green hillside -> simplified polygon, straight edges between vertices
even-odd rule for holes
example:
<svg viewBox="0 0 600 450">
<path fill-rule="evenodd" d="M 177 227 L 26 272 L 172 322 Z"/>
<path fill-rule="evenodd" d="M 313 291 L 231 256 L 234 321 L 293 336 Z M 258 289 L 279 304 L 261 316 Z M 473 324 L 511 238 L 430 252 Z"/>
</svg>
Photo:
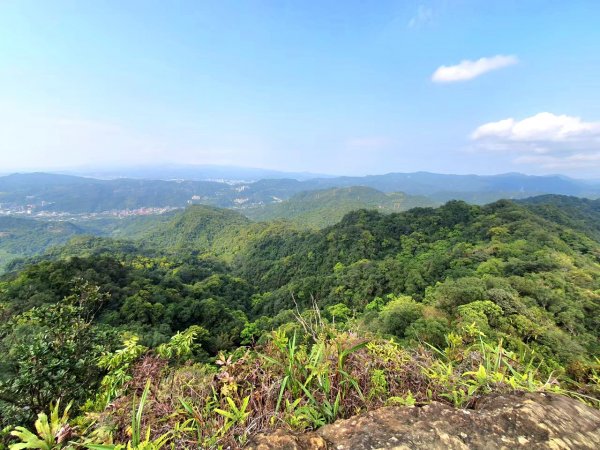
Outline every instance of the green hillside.
<svg viewBox="0 0 600 450">
<path fill-rule="evenodd" d="M 252 208 L 263 205 L 271 205 L 304 192 L 341 189 L 341 200 L 345 202 L 357 202 L 357 197 L 343 189 L 356 190 L 358 185 L 388 193 L 401 192 L 418 198 L 405 200 L 408 204 L 424 206 L 424 196 L 437 203 L 458 199 L 477 204 L 482 204 L 505 198 L 516 199 L 545 194 L 573 195 L 594 198 L 600 197 L 600 184 L 556 176 L 528 176 L 516 173 L 491 176 L 457 175 L 418 172 L 413 173 L 394 173 L 361 177 L 340 177 L 305 179 L 262 179 L 257 181 L 228 183 L 210 181 L 130 179 L 123 178 L 108 180 L 41 173 L 15 174 L 0 177 L 0 207 L 14 210 L 31 209 L 35 212 L 45 211 L 77 213 L 96 213 L 114 210 L 134 209 L 144 207 L 184 207 L 190 204 L 206 204 L 228 208 Z M 370 208 L 387 203 L 385 199 L 377 200 L 374 193 L 363 193 L 369 203 L 361 206 Z M 295 206 L 288 210 L 276 208 L 264 217 L 284 217 L 294 212 Z M 310 194 L 301 194 L 293 203 L 310 201 Z"/>
<path fill-rule="evenodd" d="M 160 214 L 142 215 L 112 218 L 114 217 L 105 217 L 80 220 L 76 223 L 88 230 L 89 234 L 97 236 L 105 236 L 117 238 L 135 238 L 147 232 L 155 227 L 168 222 L 172 220 L 175 215 L 182 211 L 180 210 Z"/>
<path fill-rule="evenodd" d="M 32 256 L 43 252 L 51 246 L 65 243 L 72 237 L 86 232 L 87 231 L 83 228 L 68 222 L 44 222 L 27 219 L 0 216 L 0 274 L 5 265 L 14 259 Z"/>
<path fill-rule="evenodd" d="M 482 207 L 473 206 L 460 202 L 451 202 L 438 209 L 417 208 L 401 214 L 383 215 L 373 211 L 357 211 L 346 215 L 339 224 L 321 231 L 291 239 L 284 246 L 268 237 L 254 244 L 239 269 L 243 277 L 257 281 L 266 293 L 261 302 L 255 302 L 255 313 L 269 315 L 294 307 L 291 296 L 308 307 L 312 295 L 324 307 L 342 303 L 354 311 L 362 311 L 369 303 L 390 293 L 409 295 L 418 302 L 433 306 L 451 322 L 461 306 L 474 302 L 491 302 L 501 307 L 503 319 L 490 328 L 490 332 L 504 332 L 511 341 L 528 333 L 517 323 L 544 324 L 536 333 L 537 338 L 527 343 L 541 353 L 556 352 L 552 359 L 563 364 L 578 354 L 599 354 L 597 315 L 600 304 L 600 243 L 583 234 L 546 219 L 514 203 L 503 201 Z M 526 312 L 528 322 L 512 317 Z M 278 256 L 274 261 L 272 245 L 277 247 Z M 550 342 L 561 342 L 562 348 Z M 398 337 L 406 337 L 403 331 Z"/>
<path fill-rule="evenodd" d="M 126 179 L 104 180 L 71 176 L 36 173 L 16 174 L 0 177 L 0 203 L 7 205 L 32 205 L 36 211 L 54 211 L 74 213 L 85 213 L 115 210 L 134 209 L 142 207 L 184 207 L 194 198 L 203 199 L 205 203 L 213 203 L 220 193 L 230 191 L 229 187 L 222 183 L 203 181 L 185 181 L 181 182 L 157 180 L 138 180 Z"/>
<path fill-rule="evenodd" d="M 176 213 L 167 213 L 162 215 L 135 216 L 120 218 L 103 218 L 79 220 L 75 222 L 53 220 L 47 221 L 13 217 L 9 216 L 0 216 L 0 274 L 8 264 L 16 259 L 27 258 L 42 254 L 54 246 L 64 244 L 76 236 L 86 235 L 91 236 L 136 239 L 146 234 L 153 229 L 172 220 Z"/>
<path fill-rule="evenodd" d="M 134 240 L 79 236 L 37 258 L 14 266 L 14 270 L 0 278 L 0 406 L 0 426 L 32 425 L 38 413 L 60 398 L 59 410 L 72 401 L 71 418 L 57 419 L 77 445 L 92 447 L 145 439 L 137 430 L 150 429 L 147 448 L 159 448 L 161 440 L 187 448 L 240 447 L 254 434 L 283 426 L 299 432 L 384 405 L 424 405 L 436 401 L 467 409 L 489 394 L 522 391 L 559 393 L 600 407 L 600 242 L 595 236 L 595 204 L 574 199 L 549 197 L 521 203 L 504 200 L 479 207 L 455 200 L 437 208 L 418 208 L 389 214 L 363 209 L 347 213 L 337 224 L 321 229 L 301 228 L 288 221 L 254 222 L 234 211 L 196 205 L 152 224 Z M 34 439 L 22 430 L 9 439 Z M 132 404 L 138 418 L 132 427 Z"/>
<path fill-rule="evenodd" d="M 600 199 L 593 200 L 569 196 L 548 195 L 529 198 L 520 201 L 537 214 L 542 216 L 550 220 L 583 232 L 596 240 L 600 240 Z"/>
<path fill-rule="evenodd" d="M 242 213 L 254 220 L 267 221 L 277 219 L 286 219 L 303 226 L 319 228 L 335 224 L 348 212 L 359 209 L 373 209 L 386 213 L 404 211 L 417 206 L 435 206 L 434 202 L 424 196 L 412 196 L 402 193 L 393 193 L 387 194 L 368 187 L 358 186 L 344 188 L 336 188 L 303 192 L 295 195 L 287 200 L 258 207 L 244 209 Z"/>
<path fill-rule="evenodd" d="M 217 246 L 219 242 L 227 236 L 235 237 L 238 232 L 250 224 L 250 220 L 235 211 L 202 205 L 189 206 L 184 212 L 176 213 L 168 222 L 152 225 L 150 229 L 138 234 L 136 238 L 160 248 L 179 251 L 184 250 L 194 250 L 206 252 Z"/>
</svg>

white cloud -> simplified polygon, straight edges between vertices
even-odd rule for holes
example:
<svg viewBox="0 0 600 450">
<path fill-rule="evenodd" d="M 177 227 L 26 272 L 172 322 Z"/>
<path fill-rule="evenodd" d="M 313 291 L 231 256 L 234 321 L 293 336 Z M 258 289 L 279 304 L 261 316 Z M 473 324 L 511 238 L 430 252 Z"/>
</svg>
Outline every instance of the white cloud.
<svg viewBox="0 0 600 450">
<path fill-rule="evenodd" d="M 422 5 L 420 5 L 417 10 L 416 14 L 410 19 L 408 23 L 408 27 L 412 29 L 419 28 L 432 22 L 433 18 L 433 9 Z"/>
<path fill-rule="evenodd" d="M 521 120 L 510 118 L 481 125 L 470 136 L 472 140 L 476 142 L 477 148 L 485 150 L 509 152 L 520 154 L 514 161 L 515 163 L 534 165 L 547 169 L 560 169 L 569 170 L 581 168 L 586 169 L 600 168 L 600 122 L 587 122 L 578 117 L 563 115 L 557 115 L 547 112 L 543 112 Z"/>
<path fill-rule="evenodd" d="M 600 151 L 586 154 L 579 153 L 568 156 L 561 157 L 549 155 L 523 156 L 515 159 L 514 162 L 520 164 L 525 164 L 538 166 L 550 170 L 560 170 L 564 171 L 571 170 L 583 169 L 587 170 L 600 169 Z"/>
<path fill-rule="evenodd" d="M 600 122 L 585 122 L 581 118 L 565 115 L 557 115 L 547 112 L 543 112 L 519 121 L 512 118 L 505 119 L 495 122 L 487 123 L 478 127 L 471 135 L 472 140 L 493 140 L 506 144 L 510 143 L 535 144 L 546 146 L 550 149 L 558 144 L 567 144 L 571 146 L 576 143 L 581 144 L 600 144 Z"/>
<path fill-rule="evenodd" d="M 495 56 L 481 58 L 475 61 L 467 60 L 462 60 L 459 64 L 451 66 L 441 66 L 436 70 L 432 76 L 432 81 L 439 83 L 449 83 L 470 80 L 488 72 L 510 66 L 518 63 L 518 57 L 511 55 L 497 55 Z"/>
</svg>

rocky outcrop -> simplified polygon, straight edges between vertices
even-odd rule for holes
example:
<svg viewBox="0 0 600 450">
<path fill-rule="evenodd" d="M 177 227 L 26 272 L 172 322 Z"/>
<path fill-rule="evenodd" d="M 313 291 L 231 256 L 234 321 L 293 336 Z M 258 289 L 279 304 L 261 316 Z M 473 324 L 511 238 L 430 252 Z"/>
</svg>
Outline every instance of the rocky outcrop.
<svg viewBox="0 0 600 450">
<path fill-rule="evenodd" d="M 489 396 L 479 401 L 475 409 L 465 410 L 434 402 L 423 407 L 385 407 L 323 427 L 316 432 L 295 435 L 280 430 L 274 433 L 256 436 L 248 447 L 254 450 L 289 450 L 325 449 L 352 450 L 381 449 L 461 449 L 585 449 L 600 449 L 600 411 L 567 397 L 538 393 Z"/>
</svg>

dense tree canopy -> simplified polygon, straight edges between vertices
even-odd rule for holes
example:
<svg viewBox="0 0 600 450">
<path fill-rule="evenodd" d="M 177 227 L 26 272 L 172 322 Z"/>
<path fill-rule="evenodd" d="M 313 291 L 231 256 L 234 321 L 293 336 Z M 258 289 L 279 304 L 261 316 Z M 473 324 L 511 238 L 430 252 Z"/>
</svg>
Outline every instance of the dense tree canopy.
<svg viewBox="0 0 600 450">
<path fill-rule="evenodd" d="M 81 408 L 93 395 L 106 372 L 94 363 L 100 355 L 113 351 L 121 338 L 136 335 L 144 348 L 156 348 L 178 333 L 200 326 L 194 358 L 205 363 L 222 351 L 259 342 L 264 334 L 289 324 L 316 305 L 323 319 L 344 330 L 349 327 L 391 338 L 410 348 L 425 342 L 441 348 L 448 344 L 448 335 L 481 336 L 493 341 L 502 340 L 507 349 L 533 359 L 544 373 L 559 373 L 573 380 L 584 381 L 600 350 L 600 244 L 596 234 L 598 211 L 578 199 L 549 198 L 547 202 L 514 203 L 506 200 L 479 207 L 454 200 L 439 208 L 419 208 L 387 215 L 365 209 L 348 213 L 335 225 L 319 230 L 302 229 L 288 222 L 253 223 L 234 212 L 208 207 L 194 207 L 168 221 L 152 222 L 140 241 L 79 237 L 35 259 L 18 262 L 0 280 L 0 350 L 7 356 L 0 366 L 0 415 L 2 424 L 27 421 L 54 399 L 64 399 Z"/>
</svg>

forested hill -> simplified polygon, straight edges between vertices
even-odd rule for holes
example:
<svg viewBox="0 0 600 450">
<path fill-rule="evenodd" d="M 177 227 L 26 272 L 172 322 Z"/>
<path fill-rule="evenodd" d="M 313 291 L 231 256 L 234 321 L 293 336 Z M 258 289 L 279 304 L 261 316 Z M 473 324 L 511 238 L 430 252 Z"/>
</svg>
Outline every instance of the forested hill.
<svg viewBox="0 0 600 450">
<path fill-rule="evenodd" d="M 16 206 L 29 206 L 37 211 L 84 213 L 151 207 L 169 207 L 186 206 L 193 197 L 199 200 L 218 197 L 221 192 L 228 190 L 228 185 L 209 181 L 188 181 L 134 180 L 127 179 L 103 180 L 71 176 L 38 173 L 14 174 L 0 178 L 0 203 L 7 207 Z"/>
<path fill-rule="evenodd" d="M 248 218 L 234 211 L 208 206 L 199 205 L 189 207 L 184 211 L 177 214 L 168 222 L 155 225 L 145 232 L 140 233 L 136 237 L 159 248 L 168 249 L 172 251 L 183 251 L 192 249 L 198 251 L 212 253 L 219 247 L 218 241 L 235 239 L 251 222 Z"/>
<path fill-rule="evenodd" d="M 589 182 L 555 175 L 547 176 L 533 176 L 516 173 L 510 173 L 490 176 L 441 174 L 425 172 L 414 173 L 393 173 L 360 177 L 343 177 L 309 180 L 304 182 L 305 186 L 310 184 L 312 189 L 332 187 L 344 187 L 360 185 L 366 186 L 386 192 L 404 192 L 411 195 L 424 195 L 434 200 L 443 202 L 455 199 L 463 200 L 473 203 L 482 204 L 504 198 L 522 198 L 545 194 L 558 194 L 579 196 L 596 197 L 600 196 L 600 187 L 598 182 Z"/>
<path fill-rule="evenodd" d="M 172 220 L 175 212 L 158 215 L 140 216 L 134 216 L 122 218 L 103 218 L 91 220 L 80 220 L 73 222 L 62 220 L 39 220 L 28 218 L 5 216 L 0 216 L 0 275 L 12 261 L 36 256 L 44 253 L 53 247 L 64 244 L 75 236 L 91 236 L 138 239 L 157 227 L 161 224 Z"/>
<path fill-rule="evenodd" d="M 419 172 L 415 173 L 394 173 L 361 177 L 342 177 L 320 178 L 299 181 L 295 179 L 267 179 L 250 182 L 231 179 L 229 183 L 197 180 L 174 180 L 120 179 L 106 180 L 40 173 L 18 174 L 0 177 L 0 209 L 26 208 L 35 211 L 81 213 L 88 213 L 148 207 L 180 207 L 199 203 L 238 209 L 274 204 L 287 199 L 301 192 L 336 188 L 367 187 L 387 193 L 402 192 L 410 196 L 428 196 L 428 204 L 456 199 L 482 204 L 504 198 L 523 198 L 544 194 L 574 195 L 595 198 L 600 197 L 600 183 L 555 176 L 528 176 L 520 174 L 506 174 L 493 176 L 451 175 Z"/>
<path fill-rule="evenodd" d="M 4 265 L 13 259 L 33 256 L 38 254 L 51 246 L 63 244 L 74 236 L 86 233 L 85 229 L 74 224 L 66 222 L 43 222 L 11 217 L 4 217 L 0 216 L 0 274 Z"/>
<path fill-rule="evenodd" d="M 0 385 L 0 425 L 32 424 L 36 414 L 57 399 L 72 405 L 80 438 L 102 443 L 127 442 L 131 408 L 150 378 L 152 408 L 145 409 L 154 440 L 166 429 L 198 447 L 241 446 L 251 433 L 281 424 L 301 431 L 384 404 L 425 404 L 433 400 L 467 408 L 487 393 L 520 390 L 547 390 L 571 395 L 596 405 L 600 396 L 598 356 L 600 352 L 600 242 L 596 237 L 597 204 L 577 199 L 548 197 L 521 203 L 503 200 L 480 207 L 455 200 L 437 208 L 417 208 L 389 215 L 366 209 L 349 212 L 336 224 L 319 230 L 303 228 L 286 221 L 254 223 L 234 211 L 202 206 L 192 207 L 142 231 L 137 241 L 78 236 L 40 258 L 19 265 L 0 278 Z"/>
<path fill-rule="evenodd" d="M 288 219 L 302 226 L 318 228 L 335 224 L 347 213 L 357 209 L 375 209 L 384 213 L 398 212 L 417 207 L 436 206 L 435 202 L 423 196 L 413 196 L 402 193 L 391 193 L 387 194 L 368 187 L 360 186 L 346 187 L 302 192 L 290 198 L 279 203 L 273 203 L 260 207 L 243 209 L 244 214 L 252 219 L 264 221 L 276 219 Z"/>
<path fill-rule="evenodd" d="M 357 312 L 363 311 L 369 302 L 389 294 L 409 295 L 418 301 L 432 304 L 451 317 L 459 305 L 473 301 L 507 302 L 505 312 L 527 310 L 536 305 L 536 322 L 542 318 L 558 325 L 557 332 L 564 325 L 577 331 L 575 340 L 570 333 L 560 334 L 565 339 L 580 344 L 592 345 L 596 318 L 587 308 L 598 308 L 600 245 L 593 237 L 555 221 L 543 211 L 508 201 L 479 206 L 454 201 L 438 208 L 415 208 L 409 211 L 384 215 L 376 211 L 358 210 L 345 215 L 339 223 L 321 230 L 307 231 L 285 222 L 254 224 L 236 212 L 210 207 L 196 206 L 174 216 L 170 221 L 152 226 L 138 237 L 139 243 L 86 238 L 77 239 L 62 249 L 56 248 L 45 259 L 44 265 L 51 268 L 63 255 L 89 257 L 100 255 L 115 261 L 136 259 L 137 255 L 155 255 L 169 261 L 165 267 L 178 267 L 182 259 L 193 265 L 194 258 L 219 257 L 233 276 L 239 277 L 259 295 L 253 301 L 253 308 L 241 310 L 245 317 L 270 316 L 293 308 L 292 293 L 301 306 L 308 307 L 310 297 L 315 296 L 323 308 L 340 303 Z M 560 199 L 573 209 L 579 200 Z"/>
<path fill-rule="evenodd" d="M 204 205 L 192 205 L 185 210 L 181 209 L 160 214 L 119 217 L 108 215 L 101 217 L 71 217 L 72 223 L 62 218 L 27 219 L 6 217 L 5 221 L 0 215 L 0 270 L 13 259 L 33 256 L 42 253 L 52 246 L 64 243 L 74 234 L 85 234 L 94 236 L 122 238 L 151 242 L 159 248 L 188 247 L 192 241 L 196 250 L 210 251 L 220 255 L 226 253 L 231 256 L 234 249 L 230 244 L 239 241 L 240 234 L 249 224 L 247 217 L 262 221 L 286 219 L 301 227 L 319 228 L 336 223 L 348 212 L 362 208 L 373 208 L 383 212 L 401 211 L 416 206 L 433 205 L 432 201 L 420 196 L 410 196 L 400 193 L 385 194 L 364 186 L 302 193 L 280 203 L 236 210 L 227 210 Z"/>
<path fill-rule="evenodd" d="M 593 200 L 568 196 L 550 195 L 544 195 L 521 200 L 522 203 L 537 214 L 550 220 L 583 232 L 596 240 L 600 240 L 600 199 Z"/>
<path fill-rule="evenodd" d="M 312 293 L 326 304 L 344 303 L 358 309 L 364 308 L 369 299 L 391 292 L 402 292 L 420 300 L 436 301 L 438 289 L 443 291 L 443 302 L 448 311 L 473 300 L 491 300 L 487 291 L 496 281 L 513 304 L 509 309 L 523 307 L 531 301 L 563 317 L 569 308 L 577 310 L 572 317 L 579 316 L 595 321 L 584 309 L 596 303 L 599 284 L 599 243 L 581 233 L 546 219 L 514 203 L 502 201 L 482 207 L 453 201 L 437 209 L 418 208 L 400 214 L 384 215 L 371 211 L 358 211 L 347 214 L 339 224 L 318 232 L 292 236 L 284 241 L 267 236 L 253 245 L 245 259 L 254 264 L 241 264 L 239 269 L 247 278 L 258 280 L 263 289 L 271 291 L 260 307 L 270 313 L 289 306 L 292 292 L 305 302 Z M 580 269 L 590 276 L 579 291 L 572 285 Z M 596 299 L 591 303 L 586 303 L 585 298 Z M 564 301 L 570 297 L 569 306 Z M 563 282 L 571 286 L 568 290 Z M 560 293 L 556 289 L 562 285 Z M 552 305 L 556 300 L 560 305 Z"/>
</svg>

